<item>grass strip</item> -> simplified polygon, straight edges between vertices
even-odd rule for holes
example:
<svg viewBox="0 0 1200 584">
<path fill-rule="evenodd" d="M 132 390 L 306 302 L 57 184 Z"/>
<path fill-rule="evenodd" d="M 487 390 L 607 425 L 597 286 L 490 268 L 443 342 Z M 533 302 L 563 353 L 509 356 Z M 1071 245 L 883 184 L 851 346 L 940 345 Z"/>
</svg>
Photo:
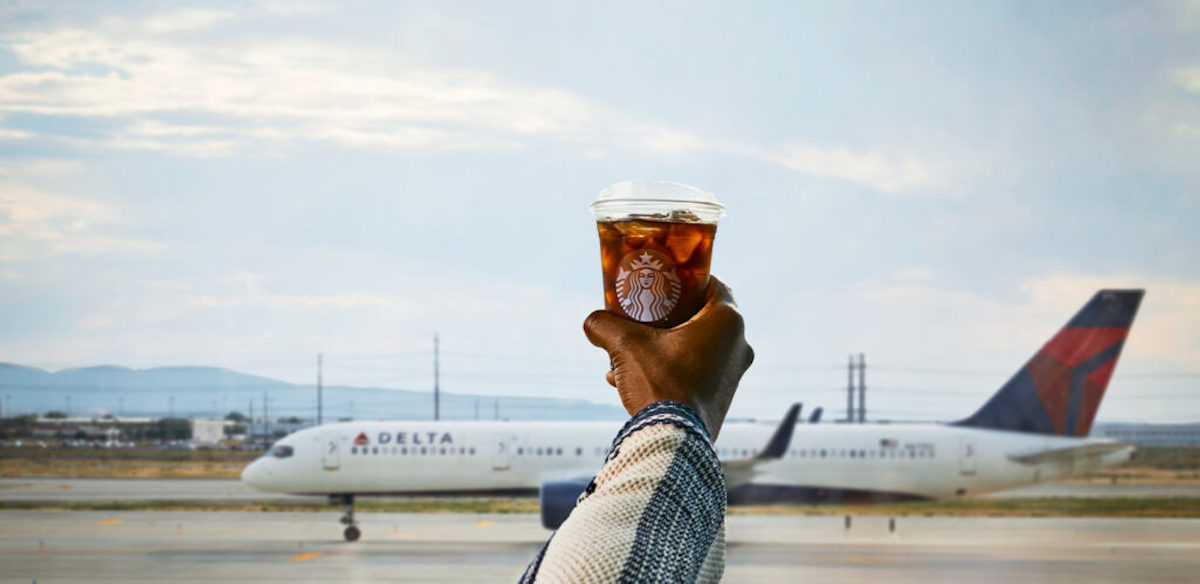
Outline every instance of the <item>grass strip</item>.
<svg viewBox="0 0 1200 584">
<path fill-rule="evenodd" d="M 968 499 L 873 505 L 773 505 L 729 508 L 730 514 L 766 514 L 819 516 L 830 515 L 974 517 L 1079 517 L 1132 518 L 1200 518 L 1200 498 L 1054 498 L 1004 499 Z"/>
<path fill-rule="evenodd" d="M 303 501 L 260 502 L 214 501 L 100 501 L 96 502 L 13 501 L 0 503 L 0 510 L 118 511 L 250 511 L 273 512 L 325 512 L 340 511 L 340 507 L 331 504 Z M 539 505 L 537 499 L 419 499 L 373 500 L 360 500 L 355 503 L 355 512 L 418 513 L 538 513 Z"/>
<path fill-rule="evenodd" d="M 1200 498 L 1037 498 L 1033 499 L 973 499 L 877 505 L 804 505 L 794 504 L 730 507 L 730 515 L 866 516 L 931 517 L 1068 517 L 1115 518 L 1200 518 Z M 303 501 L 260 502 L 136 501 L 109 502 L 0 502 L 0 510 L 123 511 L 247 511 L 270 512 L 337 512 L 335 505 Z M 538 500 L 531 498 L 503 499 L 455 499 L 416 498 L 388 500 L 366 500 L 355 503 L 358 512 L 403 513 L 474 513 L 533 514 L 539 511 Z"/>
</svg>

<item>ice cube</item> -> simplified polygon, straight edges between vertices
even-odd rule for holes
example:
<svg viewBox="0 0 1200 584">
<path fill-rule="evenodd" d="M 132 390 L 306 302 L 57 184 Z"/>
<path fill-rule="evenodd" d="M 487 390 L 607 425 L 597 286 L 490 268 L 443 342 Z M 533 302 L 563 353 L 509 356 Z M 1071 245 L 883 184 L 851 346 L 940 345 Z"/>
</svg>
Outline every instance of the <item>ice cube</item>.
<svg viewBox="0 0 1200 584">
<path fill-rule="evenodd" d="M 679 264 L 685 264 L 691 257 L 696 247 L 703 238 L 703 234 L 695 227 L 683 224 L 676 224 L 671 226 L 670 232 L 667 237 L 666 246 L 670 249 L 675 260 Z"/>
</svg>

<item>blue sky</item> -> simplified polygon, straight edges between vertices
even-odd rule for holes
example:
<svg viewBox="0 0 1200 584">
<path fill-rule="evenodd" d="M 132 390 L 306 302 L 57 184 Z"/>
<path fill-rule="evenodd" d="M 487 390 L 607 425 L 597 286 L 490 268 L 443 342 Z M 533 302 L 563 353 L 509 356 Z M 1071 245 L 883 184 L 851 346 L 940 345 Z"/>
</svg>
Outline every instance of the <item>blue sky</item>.
<svg viewBox="0 0 1200 584">
<path fill-rule="evenodd" d="M 867 353 L 870 417 L 944 420 L 971 413 L 1099 287 L 1145 287 L 1149 292 L 1100 414 L 1101 419 L 1192 420 L 1200 414 L 1200 89 L 1200 2 L 1127 3 L 615 2 L 198 3 L 0 2 L 0 359 L 52 369 L 104 363 L 142 367 L 182 364 L 217 365 L 298 382 L 313 380 L 317 352 L 325 353 L 327 382 L 421 389 L 432 386 L 432 335 L 441 334 L 444 389 L 496 395 L 555 395 L 618 403 L 602 378 L 608 359 L 584 340 L 579 323 L 601 300 L 596 237 L 586 206 L 604 186 L 619 180 L 661 178 L 691 183 L 716 194 L 729 208 L 719 229 L 713 270 L 735 288 L 758 358 L 734 404 L 733 415 L 771 417 L 797 399 L 840 416 L 847 354 Z"/>
</svg>

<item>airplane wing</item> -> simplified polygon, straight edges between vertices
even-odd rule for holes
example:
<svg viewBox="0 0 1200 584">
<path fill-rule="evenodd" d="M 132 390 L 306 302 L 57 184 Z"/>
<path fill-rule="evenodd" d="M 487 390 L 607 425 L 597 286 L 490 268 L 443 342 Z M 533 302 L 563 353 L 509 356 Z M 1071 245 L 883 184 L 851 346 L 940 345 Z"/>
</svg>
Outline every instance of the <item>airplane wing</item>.
<svg viewBox="0 0 1200 584">
<path fill-rule="evenodd" d="M 1094 458 L 1123 450 L 1132 447 L 1132 445 L 1118 442 L 1091 442 L 1079 445 L 1022 454 L 1014 454 L 1007 456 L 1011 460 L 1023 464 L 1033 465 L 1051 462 L 1071 462 L 1083 459 Z"/>
<path fill-rule="evenodd" d="M 725 474 L 727 489 L 732 489 L 749 482 L 757 472 L 762 463 L 782 458 L 788 449 L 801 408 L 801 404 L 797 403 L 792 405 L 762 451 L 753 457 L 721 462 L 722 469 Z"/>
</svg>

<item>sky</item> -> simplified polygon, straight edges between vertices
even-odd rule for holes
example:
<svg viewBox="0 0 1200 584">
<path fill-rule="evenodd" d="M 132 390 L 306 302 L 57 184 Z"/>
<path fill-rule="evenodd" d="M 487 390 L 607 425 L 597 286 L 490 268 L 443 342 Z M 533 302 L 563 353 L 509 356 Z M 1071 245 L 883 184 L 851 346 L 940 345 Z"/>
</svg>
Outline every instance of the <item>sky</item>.
<svg viewBox="0 0 1200 584">
<path fill-rule="evenodd" d="M 609 361 L 580 332 L 584 316 L 602 305 L 597 236 L 587 206 L 606 185 L 623 180 L 668 179 L 711 191 L 728 207 L 714 245 L 713 272 L 732 286 L 757 356 L 730 410 L 733 417 L 777 418 L 794 400 L 844 416 L 847 355 L 866 354 L 869 419 L 950 420 L 971 414 L 1100 287 L 1138 287 L 1148 291 L 1100 412 L 1099 420 L 1200 421 L 1200 48 L 1200 2 L 336 2 L 0 2 L 0 360 L 38 367 L 212 365 L 299 383 L 314 383 L 319 354 L 324 354 L 324 383 L 430 390 L 437 334 L 442 390 L 487 395 L 556 396 L 620 403 L 603 378 Z"/>
</svg>

